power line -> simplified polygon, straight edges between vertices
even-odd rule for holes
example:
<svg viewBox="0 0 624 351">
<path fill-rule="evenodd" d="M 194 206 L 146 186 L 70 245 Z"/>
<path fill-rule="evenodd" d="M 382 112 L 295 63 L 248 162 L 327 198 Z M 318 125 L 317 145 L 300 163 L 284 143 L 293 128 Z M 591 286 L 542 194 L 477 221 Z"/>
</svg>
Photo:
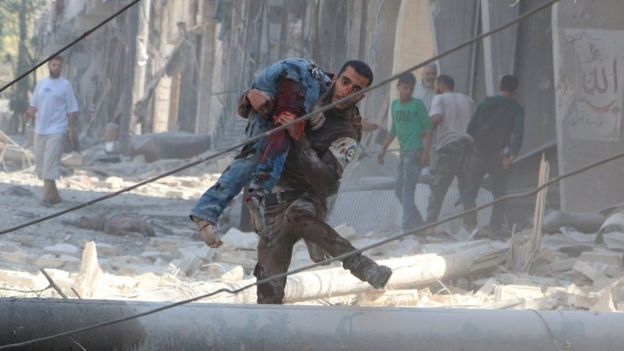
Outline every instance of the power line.
<svg viewBox="0 0 624 351">
<path fill-rule="evenodd" d="M 492 35 L 516 24 L 526 18 L 547 8 L 561 0 L 553 0 L 530 11 L 503 25 L 488 32 L 484 33 L 461 44 L 403 71 L 396 74 L 378 83 L 365 88 L 353 94 L 305 115 L 288 124 L 277 127 L 261 134 L 250 138 L 226 149 L 204 158 L 187 164 L 157 176 L 148 179 L 128 187 L 59 212 L 10 228 L 0 231 L 0 236 L 29 226 L 40 223 L 83 208 L 130 191 L 144 185 L 195 166 L 199 164 L 216 158 L 222 156 L 243 146 L 249 144 L 285 129 L 289 126 L 309 119 L 318 113 L 322 113 L 335 108 L 338 104 L 347 103 L 351 99 L 383 86 L 398 78 L 402 74 L 413 71 L 425 66 L 466 47 L 488 36 Z"/>
<path fill-rule="evenodd" d="M 94 27 L 84 33 L 69 44 L 54 53 L 13 80 L 4 86 L 0 89 L 0 93 L 7 89 L 42 66 L 47 62 L 56 56 L 60 55 L 63 52 L 86 38 L 94 32 L 136 4 L 142 0 L 135 0 L 130 3 L 122 8 L 118 11 Z"/>
</svg>

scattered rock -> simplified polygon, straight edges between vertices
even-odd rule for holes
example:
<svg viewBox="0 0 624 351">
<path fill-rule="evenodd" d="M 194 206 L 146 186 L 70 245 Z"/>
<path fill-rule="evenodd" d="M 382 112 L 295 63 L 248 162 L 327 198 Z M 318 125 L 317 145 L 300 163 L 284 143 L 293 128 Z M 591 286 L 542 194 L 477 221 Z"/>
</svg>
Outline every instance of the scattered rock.
<svg viewBox="0 0 624 351">
<path fill-rule="evenodd" d="M 10 195 L 15 196 L 32 198 L 36 196 L 32 191 L 28 189 L 21 186 L 12 186 L 1 193 L 4 195 Z"/>
<path fill-rule="evenodd" d="M 79 254 L 80 250 L 79 248 L 73 245 L 65 243 L 60 243 L 62 244 L 58 244 L 51 246 L 45 247 L 44 250 L 55 254 L 59 254 L 75 255 Z"/>
<path fill-rule="evenodd" d="M 98 253 L 105 256 L 112 256 L 116 255 L 118 251 L 116 247 L 112 245 L 105 243 L 100 242 L 96 242 Z"/>
<path fill-rule="evenodd" d="M 245 233 L 235 228 L 231 228 L 222 239 L 223 242 L 226 249 L 231 248 L 243 249 L 248 250 L 255 250 L 257 246 L 258 238 L 257 234 L 253 232 L 249 232 Z"/>
<path fill-rule="evenodd" d="M 65 263 L 65 261 L 57 256 L 52 254 L 44 254 L 36 259 L 34 264 L 41 268 L 58 268 L 62 267 Z"/>
<path fill-rule="evenodd" d="M 226 281 L 238 281 L 243 279 L 244 277 L 244 270 L 242 266 L 236 266 L 233 268 L 221 275 L 220 279 Z"/>
</svg>

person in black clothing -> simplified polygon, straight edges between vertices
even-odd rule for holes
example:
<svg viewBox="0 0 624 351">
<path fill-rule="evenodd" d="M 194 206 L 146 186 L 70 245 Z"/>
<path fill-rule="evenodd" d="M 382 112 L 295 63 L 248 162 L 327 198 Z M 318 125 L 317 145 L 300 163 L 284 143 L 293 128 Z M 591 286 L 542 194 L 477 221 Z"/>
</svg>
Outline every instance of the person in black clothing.
<svg viewBox="0 0 624 351">
<path fill-rule="evenodd" d="M 485 98 L 478 106 L 468 126 L 467 131 L 474 140 L 474 149 L 469 158 L 465 179 L 466 179 L 465 188 L 461 195 L 461 199 L 464 210 L 473 209 L 476 205 L 475 201 L 485 175 L 489 175 L 491 179 L 491 190 L 495 199 L 502 197 L 506 194 L 509 172 L 512 163 L 520 150 L 522 144 L 524 131 L 524 109 L 517 101 L 515 97 L 518 86 L 518 81 L 516 77 L 511 75 L 506 75 L 500 81 L 500 95 Z M 504 203 L 499 203 L 493 207 L 488 229 L 484 231 L 490 234 L 500 233 L 504 220 Z M 464 216 L 464 225 L 470 230 L 477 226 L 476 213 L 472 213 Z"/>
</svg>

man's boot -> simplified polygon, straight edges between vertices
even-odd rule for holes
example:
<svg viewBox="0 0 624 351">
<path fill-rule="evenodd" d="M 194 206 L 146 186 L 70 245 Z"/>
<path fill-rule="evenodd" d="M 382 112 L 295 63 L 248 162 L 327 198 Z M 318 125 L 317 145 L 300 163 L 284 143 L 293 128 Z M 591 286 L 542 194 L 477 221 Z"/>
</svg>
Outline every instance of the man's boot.
<svg viewBox="0 0 624 351">
<path fill-rule="evenodd" d="M 363 281 L 367 282 L 376 289 L 383 289 L 392 275 L 392 271 L 388 266 L 379 265 L 369 258 L 360 254 L 357 255 L 351 256 L 343 261 L 343 267 L 348 270 L 356 277 Z"/>
</svg>

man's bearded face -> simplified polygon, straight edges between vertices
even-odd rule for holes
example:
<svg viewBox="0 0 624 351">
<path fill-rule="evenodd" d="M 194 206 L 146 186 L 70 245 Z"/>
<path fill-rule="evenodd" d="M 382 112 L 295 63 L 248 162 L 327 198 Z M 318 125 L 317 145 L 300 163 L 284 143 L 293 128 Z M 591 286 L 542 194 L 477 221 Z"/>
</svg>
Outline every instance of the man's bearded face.
<svg viewBox="0 0 624 351">
<path fill-rule="evenodd" d="M 57 78 L 60 76 L 61 72 L 62 65 L 62 61 L 58 60 L 52 60 L 48 63 L 49 75 L 53 78 Z"/>
</svg>

